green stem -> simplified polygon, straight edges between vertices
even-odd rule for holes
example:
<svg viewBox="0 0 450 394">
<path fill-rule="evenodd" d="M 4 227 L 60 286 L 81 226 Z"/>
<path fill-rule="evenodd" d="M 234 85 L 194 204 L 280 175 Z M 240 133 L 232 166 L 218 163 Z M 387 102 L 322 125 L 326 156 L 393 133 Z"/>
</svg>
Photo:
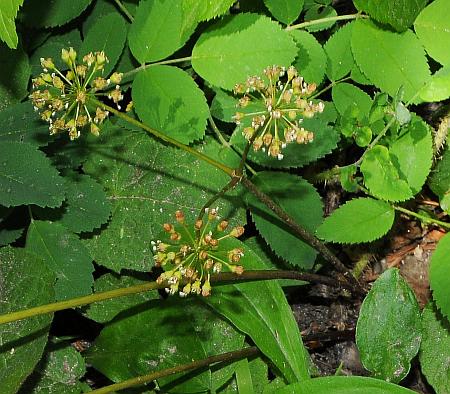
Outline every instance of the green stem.
<svg viewBox="0 0 450 394">
<path fill-rule="evenodd" d="M 222 145 L 227 148 L 231 148 L 231 146 L 228 141 L 224 138 L 221 132 L 218 128 L 210 112 L 208 119 L 211 126 L 211 127 L 215 133 Z"/>
<path fill-rule="evenodd" d="M 364 14 L 356 13 L 358 14 L 343 15 L 324 18 L 305 22 L 294 25 L 288 26 L 287 25 L 286 30 L 290 31 L 291 30 L 300 29 L 315 25 L 324 23 L 337 21 L 348 20 L 363 18 L 363 19 L 368 18 L 370 18 L 366 15 L 362 15 Z"/>
<path fill-rule="evenodd" d="M 334 81 L 333 81 L 327 86 L 309 98 L 314 99 L 338 84 L 342 82 L 344 82 L 351 79 L 351 76 L 350 76 Z"/>
<path fill-rule="evenodd" d="M 140 71 L 147 69 L 147 68 L 159 65 L 163 65 L 181 63 L 187 61 L 189 61 L 193 58 L 189 56 L 190 57 L 179 58 L 166 60 L 158 62 L 148 64 L 144 64 L 138 67 L 123 74 L 123 79 L 126 79 Z"/>
<path fill-rule="evenodd" d="M 119 9 L 120 9 L 129 20 L 131 22 L 135 21 L 134 20 L 134 18 L 124 5 L 122 3 L 120 0 L 114 0 Z"/>
<path fill-rule="evenodd" d="M 232 361 L 234 361 L 255 356 L 260 353 L 257 347 L 253 346 L 242 349 L 220 354 L 203 359 L 180 365 L 170 368 L 140 376 L 118 383 L 114 384 L 98 389 L 90 391 L 91 393 L 100 394 L 112 393 L 116 391 L 142 385 L 164 377 L 188 371 L 206 367 L 218 363 L 228 364 Z"/>
<path fill-rule="evenodd" d="M 159 131 L 150 127 L 139 121 L 112 107 L 107 105 L 100 101 L 96 99 L 90 99 L 90 101 L 93 105 L 98 106 L 124 120 L 131 124 L 143 129 L 158 138 L 187 152 L 200 159 L 210 164 L 226 173 L 227 175 L 232 176 L 233 174 L 233 169 L 229 167 L 224 164 L 217 161 L 180 142 L 165 135 Z"/>
<path fill-rule="evenodd" d="M 393 205 L 393 208 L 398 211 L 406 214 L 410 216 L 418 218 L 421 221 L 425 223 L 438 225 L 447 229 L 450 229 L 450 223 L 445 222 L 438 220 L 416 213 L 405 208 Z"/>
</svg>

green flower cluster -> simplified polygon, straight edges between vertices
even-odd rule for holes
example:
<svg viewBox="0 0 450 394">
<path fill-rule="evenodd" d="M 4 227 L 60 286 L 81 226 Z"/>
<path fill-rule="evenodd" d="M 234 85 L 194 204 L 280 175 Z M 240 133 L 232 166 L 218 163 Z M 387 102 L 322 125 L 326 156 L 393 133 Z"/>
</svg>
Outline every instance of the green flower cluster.
<svg viewBox="0 0 450 394">
<path fill-rule="evenodd" d="M 101 75 L 108 60 L 103 51 L 88 54 L 83 57 L 81 62 L 77 62 L 77 52 L 72 48 L 62 50 L 61 59 L 69 67 L 64 73 L 57 68 L 51 58 L 40 58 L 43 71 L 40 75 L 32 80 L 34 90 L 30 97 L 36 111 L 41 112 L 41 118 L 49 123 L 50 134 L 56 134 L 67 130 L 71 140 L 79 138 L 81 129 L 89 127 L 91 133 L 95 135 L 99 134 L 101 124 L 108 117 L 109 113 L 98 106 L 92 104 L 90 99 L 100 96 L 106 96 L 120 107 L 118 103 L 123 99 L 119 84 L 122 78 L 122 74 L 116 72 L 111 75 L 109 79 L 105 79 Z M 116 86 L 112 89 L 106 91 L 111 85 Z"/>
<path fill-rule="evenodd" d="M 186 226 L 184 213 L 178 210 L 175 215 L 177 223 L 175 225 L 167 223 L 163 224 L 165 240 L 152 241 L 155 262 L 156 266 L 165 268 L 165 272 L 158 277 L 157 284 L 167 281 L 168 285 L 166 292 L 173 295 L 178 291 L 180 296 L 184 297 L 191 293 L 207 296 L 211 295 L 210 273 L 220 273 L 224 267 L 239 275 L 243 273 L 243 267 L 237 264 L 243 255 L 243 250 L 239 248 L 228 250 L 223 250 L 220 245 L 221 241 L 230 237 L 238 237 L 243 234 L 244 228 L 240 226 L 236 227 L 227 232 L 228 224 L 227 220 L 220 220 L 217 213 L 217 209 L 208 209 L 207 214 L 207 221 L 197 220 L 192 228 Z"/>
<path fill-rule="evenodd" d="M 271 156 L 283 159 L 282 149 L 292 142 L 300 144 L 305 144 L 313 141 L 314 136 L 313 132 L 304 129 L 301 125 L 304 118 L 312 118 L 317 112 L 322 113 L 325 105 L 321 102 L 315 103 L 307 99 L 316 91 L 316 84 L 307 84 L 292 65 L 288 68 L 273 65 L 264 69 L 264 77 L 254 76 L 249 77 L 245 83 L 235 85 L 234 93 L 241 96 L 237 104 L 238 110 L 233 117 L 236 125 L 242 125 L 244 137 L 252 144 L 255 151 L 261 150 Z"/>
</svg>

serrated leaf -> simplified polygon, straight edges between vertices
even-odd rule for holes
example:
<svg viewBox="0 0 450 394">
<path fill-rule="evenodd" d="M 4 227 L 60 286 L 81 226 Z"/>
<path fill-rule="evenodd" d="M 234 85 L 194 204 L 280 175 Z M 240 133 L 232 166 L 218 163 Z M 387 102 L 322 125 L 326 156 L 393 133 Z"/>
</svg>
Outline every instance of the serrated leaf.
<svg viewBox="0 0 450 394">
<path fill-rule="evenodd" d="M 433 298 L 441 311 L 447 318 L 450 318 L 450 301 L 448 289 L 450 288 L 450 278 L 448 274 L 450 262 L 448 257 L 450 254 L 450 232 L 440 239 L 440 240 L 432 256 L 429 274 L 430 276 L 430 284 L 433 294 Z"/>
<path fill-rule="evenodd" d="M 348 23 L 333 34 L 324 45 L 324 50 L 328 58 L 326 73 L 329 78 L 333 81 L 340 79 L 349 73 L 354 65 L 354 61 L 350 45 L 354 23 Z"/>
<path fill-rule="evenodd" d="M 4 41 L 8 46 L 9 48 L 14 49 L 17 47 L 18 41 L 15 24 L 15 19 L 18 11 L 24 0 L 7 0 L 0 3 L 0 40 Z"/>
<path fill-rule="evenodd" d="M 91 9 L 90 7 L 89 14 L 82 20 L 82 28 L 81 30 L 84 37 L 91 27 L 95 24 L 102 18 L 107 15 L 113 13 L 120 15 L 123 20 L 128 24 L 130 20 L 123 12 L 119 10 L 117 3 L 106 0 L 96 0 Z M 133 16 L 139 2 L 137 0 L 131 1 L 133 2 L 126 1 L 122 3 L 125 9 Z"/>
<path fill-rule="evenodd" d="M 148 272 L 154 264 L 149 241 L 156 239 L 160 232 L 162 224 L 173 219 L 176 209 L 183 209 L 187 220 L 194 220 L 204 203 L 215 194 L 229 181 L 229 177 L 208 164 L 195 159 L 188 153 L 164 145 L 142 131 L 130 131 L 116 126 L 103 130 L 98 140 L 99 144 L 86 162 L 84 169 L 102 184 L 112 204 L 112 217 L 106 228 L 85 242 L 97 262 L 117 272 L 124 268 Z M 239 163 L 239 157 L 228 149 L 222 149 L 218 143 L 208 140 L 208 143 L 199 147 L 203 153 L 234 167 Z M 240 193 L 239 189 L 219 202 L 221 216 L 229 218 L 232 211 L 236 222 L 243 220 L 243 212 L 239 209 L 240 203 L 236 196 Z"/>
<path fill-rule="evenodd" d="M 442 207 L 442 201 L 446 198 L 448 199 L 450 195 L 450 150 L 448 147 L 439 161 L 433 171 L 431 177 L 429 181 L 429 185 L 432 191 L 440 198 Z M 448 205 L 445 210 L 450 211 Z"/>
<path fill-rule="evenodd" d="M 264 3 L 274 17 L 285 24 L 290 24 L 296 20 L 299 16 L 302 10 L 304 4 L 304 0 L 264 0 Z"/>
<path fill-rule="evenodd" d="M 431 76 L 431 78 L 428 82 L 423 88 L 420 92 L 420 97 L 423 101 L 430 102 L 441 101 L 446 99 L 450 97 L 450 66 L 446 66 L 439 70 Z"/>
<path fill-rule="evenodd" d="M 121 298 L 117 298 L 105 301 L 94 303 L 90 305 L 86 312 L 87 317 L 95 321 L 103 324 L 110 321 L 121 312 L 148 302 L 148 301 L 159 298 L 158 292 L 155 290 L 153 291 L 147 291 L 143 293 L 136 294 Z M 144 281 L 128 276 L 121 276 L 108 273 L 95 280 L 94 287 L 94 293 L 107 291 L 119 288 L 123 288 L 137 285 L 145 283 Z"/>
<path fill-rule="evenodd" d="M 185 19 L 189 14 L 198 21 L 206 21 L 221 15 L 225 13 L 233 4 L 236 0 L 219 0 L 209 1 L 187 0 L 182 0 L 183 8 L 185 15 Z"/>
<path fill-rule="evenodd" d="M 5 248 L 0 248 L 0 276 L 1 280 L 0 291 L 0 314 L 21 310 L 48 303 L 53 301 L 53 276 L 40 258 L 29 255 L 24 249 Z M 51 321 L 53 315 L 46 314 L 2 325 L 0 332 L 0 365 L 0 393 L 5 394 L 15 394 L 22 383 L 33 370 L 44 350 Z"/>
<path fill-rule="evenodd" d="M 178 298 L 164 301 L 151 301 L 139 309 L 139 313 L 128 314 L 125 312 L 104 328 L 87 354 L 87 361 L 113 381 L 120 381 L 140 375 L 201 359 L 214 355 L 241 348 L 245 338 L 229 324 L 197 299 L 193 298 L 183 300 Z M 196 393 L 203 391 L 213 391 L 229 379 L 234 369 L 232 365 L 214 372 L 210 369 L 192 373 L 179 381 L 180 375 L 158 379 L 159 387 L 176 382 L 169 392 L 182 393 Z M 121 358 L 113 357 L 117 352 L 121 352 Z"/>
<path fill-rule="evenodd" d="M 63 181 L 56 170 L 51 166 L 49 161 L 42 152 L 37 150 L 31 145 L 18 142 L 2 142 L 0 145 L 0 203 L 6 207 L 25 204 L 35 204 L 42 207 L 46 206 L 53 207 L 59 206 L 64 198 L 63 185 Z"/>
<path fill-rule="evenodd" d="M 225 122 L 231 123 L 233 120 L 232 118 L 236 112 L 237 105 L 238 101 L 232 94 L 225 91 L 221 89 L 217 89 L 213 100 L 211 104 L 210 111 L 212 116 Z"/>
<path fill-rule="evenodd" d="M 301 30 L 294 30 L 289 33 L 295 40 L 298 50 L 298 54 L 294 65 L 300 72 L 305 81 L 309 83 L 316 83 L 318 86 L 322 81 L 325 73 L 326 63 L 326 55 L 321 45 L 312 34 Z"/>
<path fill-rule="evenodd" d="M 358 198 L 350 201 L 340 207 L 336 210 L 318 227 L 316 232 L 318 237 L 330 242 L 347 243 L 358 243 L 369 242 L 379 238 L 386 234 L 392 226 L 395 216 L 395 212 L 391 205 L 385 202 L 367 198 Z"/>
<path fill-rule="evenodd" d="M 184 45 L 196 27 L 198 21 L 191 21 L 194 23 L 189 26 L 184 26 L 184 15 L 182 2 L 178 0 L 142 0 L 139 5 L 136 11 L 135 16 L 128 35 L 129 46 L 134 57 L 141 63 L 152 62 L 163 59 L 172 54 Z"/>
<path fill-rule="evenodd" d="M 372 106 L 372 100 L 369 95 L 354 85 L 347 83 L 339 83 L 332 88 L 332 94 L 333 102 L 337 110 L 343 117 L 356 111 L 357 111 L 357 119 L 362 119 L 369 116 L 369 112 Z"/>
<path fill-rule="evenodd" d="M 218 286 L 214 288 L 212 296 L 201 300 L 207 303 L 233 323 L 237 328 L 248 335 L 259 349 L 263 352 L 283 375 L 288 382 L 304 381 L 310 377 L 309 370 L 310 362 L 308 354 L 302 342 L 298 327 L 285 296 L 279 284 L 274 281 L 260 281 L 256 282 Z M 226 243 L 230 249 L 238 246 L 243 247 L 245 252 L 240 262 L 246 269 L 266 269 L 265 265 L 253 251 L 243 246 L 241 242 L 235 239 L 227 239 Z"/>
<path fill-rule="evenodd" d="M 328 376 L 312 379 L 287 386 L 276 391 L 277 394 L 358 394 L 413 394 L 416 392 L 406 388 L 390 383 L 368 377 L 354 376 Z"/>
<path fill-rule="evenodd" d="M 337 12 L 332 6 L 328 5 L 318 4 L 314 4 L 313 6 L 308 8 L 305 14 L 304 18 L 304 22 L 320 20 L 322 19 L 325 20 L 321 23 L 314 24 L 306 27 L 309 32 L 314 32 L 329 29 L 337 22 L 332 18 L 337 16 Z"/>
<path fill-rule="evenodd" d="M 428 0 L 379 0 L 375 1 L 367 0 L 355 0 L 354 2 L 358 9 L 366 12 L 374 19 L 379 22 L 390 25 L 396 30 L 400 32 L 405 30 L 412 25 L 417 16 L 425 6 Z"/>
<path fill-rule="evenodd" d="M 195 71 L 203 78 L 214 85 L 229 90 L 233 88 L 236 83 L 244 82 L 249 75 L 262 75 L 263 69 L 270 65 L 275 64 L 286 67 L 292 63 L 296 55 L 296 46 L 287 31 L 283 31 L 279 24 L 262 15 L 245 13 L 232 16 L 225 17 L 219 22 L 214 24 L 200 36 L 192 51 L 192 65 Z"/>
<path fill-rule="evenodd" d="M 356 328 L 356 341 L 364 367 L 372 372 L 373 376 L 391 382 L 398 383 L 408 374 L 410 367 L 410 362 L 419 350 L 421 339 L 421 327 L 420 310 L 414 294 L 400 274 L 399 270 L 394 267 L 384 272 L 375 282 L 362 304 Z"/>
<path fill-rule="evenodd" d="M 268 195 L 286 211 L 298 223 L 313 234 L 321 222 L 323 213 L 321 199 L 314 187 L 300 177 L 285 173 L 261 172 L 251 179 L 259 189 Z M 293 265 L 307 270 L 313 266 L 317 252 L 310 246 L 293 233 L 291 229 L 268 208 L 252 194 L 248 193 L 246 197 L 253 219 L 259 232 L 275 253 Z"/>
<path fill-rule="evenodd" d="M 154 66 L 138 73 L 133 83 L 132 94 L 133 101 L 137 114 L 144 123 L 181 142 L 187 144 L 203 138 L 209 111 L 205 96 L 190 76 L 179 68 L 168 66 Z"/>
<path fill-rule="evenodd" d="M 105 64 L 103 72 L 105 76 L 109 75 L 114 68 L 123 50 L 127 34 L 127 29 L 126 24 L 122 17 L 117 13 L 110 13 L 109 15 L 103 16 L 93 24 L 85 35 L 85 37 L 80 49 L 80 55 L 83 56 L 90 52 L 103 51 L 108 58 L 109 62 Z"/>
<path fill-rule="evenodd" d="M 380 145 L 376 145 L 365 154 L 363 161 L 361 165 L 361 170 L 364 176 L 364 183 L 375 197 L 390 201 L 403 201 L 412 197 L 413 193 L 406 180 L 401 177 L 398 169 L 394 164 L 388 149 L 384 146 Z"/>
<path fill-rule="evenodd" d="M 26 96 L 28 92 L 27 90 L 30 73 L 30 68 L 28 56 L 26 54 L 20 46 L 16 49 L 10 49 L 0 42 L 0 59 L 3 59 L 0 63 L 0 111 L 11 105 L 17 103 Z"/>
<path fill-rule="evenodd" d="M 408 30 L 400 34 L 378 28 L 375 24 L 367 20 L 359 20 L 354 23 L 351 46 L 356 62 L 362 71 L 377 87 L 394 97 L 401 86 L 404 90 L 404 101 L 410 100 L 429 80 L 430 74 L 426 57 L 423 49 L 419 41 L 412 31 Z"/>
<path fill-rule="evenodd" d="M 449 373 L 450 347 L 450 325 L 448 320 L 443 317 L 436 307 L 433 302 L 429 302 L 422 312 L 422 341 L 419 354 L 421 369 L 426 378 L 428 383 L 435 389 L 437 394 L 444 394 L 450 392 L 450 377 Z"/>
<path fill-rule="evenodd" d="M 24 230 L 23 228 L 18 229 L 14 229 L 4 228 L 4 227 L 0 225 L 0 246 L 4 246 L 14 242 L 15 241 L 21 236 Z"/>
<path fill-rule="evenodd" d="M 41 0 L 27 0 L 24 5 L 22 10 L 23 14 L 23 20 L 27 25 L 38 28 L 41 27 L 54 27 L 64 25 L 80 15 L 88 6 L 92 0 L 79 0 L 75 1 L 71 0 L 52 0 L 43 7 Z"/>
<path fill-rule="evenodd" d="M 62 224 L 35 220 L 30 223 L 27 235 L 26 246 L 26 250 L 32 254 L 43 258 L 48 267 L 56 275 L 56 282 L 54 286 L 56 298 L 58 301 L 72 298 L 88 294 L 90 294 L 93 281 L 92 273 L 94 269 L 91 258 L 88 252 L 77 236 L 69 232 Z"/>
</svg>

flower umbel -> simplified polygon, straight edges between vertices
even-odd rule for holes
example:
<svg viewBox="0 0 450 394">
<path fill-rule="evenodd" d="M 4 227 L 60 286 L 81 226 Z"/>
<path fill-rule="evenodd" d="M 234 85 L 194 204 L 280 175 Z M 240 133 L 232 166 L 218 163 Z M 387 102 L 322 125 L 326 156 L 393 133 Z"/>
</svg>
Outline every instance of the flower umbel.
<svg viewBox="0 0 450 394">
<path fill-rule="evenodd" d="M 243 234 L 244 228 L 240 226 L 236 227 L 227 232 L 228 224 L 227 220 L 220 220 L 217 213 L 217 209 L 209 209 L 206 214 L 207 218 L 206 222 L 200 219 L 190 226 L 186 224 L 183 212 L 177 211 L 175 215 L 176 224 L 164 223 L 164 240 L 152 241 L 155 262 L 156 266 L 165 268 L 165 272 L 158 277 L 157 282 L 167 281 L 168 285 L 166 292 L 173 295 L 178 291 L 180 296 L 184 297 L 191 293 L 200 294 L 208 297 L 211 293 L 210 274 L 220 272 L 225 268 L 239 275 L 243 273 L 243 267 L 238 264 L 244 252 L 240 247 L 229 250 L 223 250 L 220 245 L 222 240 L 232 237 L 237 238 Z"/>
<path fill-rule="evenodd" d="M 82 58 L 81 62 L 77 62 L 77 52 L 72 48 L 62 49 L 61 58 L 68 67 L 67 71 L 62 71 L 57 68 L 51 58 L 41 58 L 42 73 L 32 81 L 34 90 L 30 97 L 35 109 L 41 113 L 41 118 L 49 123 L 50 134 L 54 134 L 67 131 L 71 140 L 79 138 L 81 129 L 89 127 L 91 134 L 99 135 L 100 126 L 108 116 L 108 112 L 92 104 L 90 99 L 102 96 L 106 96 L 115 102 L 120 110 L 119 103 L 123 98 L 119 85 L 123 74 L 115 72 L 107 79 L 102 77 L 104 66 L 108 61 L 103 51 L 87 54 Z M 105 91 L 111 84 L 116 86 L 111 90 Z"/>
<path fill-rule="evenodd" d="M 317 112 L 322 113 L 325 105 L 321 102 L 315 103 L 307 99 L 316 91 L 316 84 L 307 84 L 292 65 L 288 68 L 273 65 L 264 69 L 264 78 L 257 76 L 250 76 L 244 84 L 237 84 L 234 88 L 234 93 L 241 96 L 237 105 L 238 109 L 233 118 L 237 125 L 242 125 L 244 137 L 251 142 L 255 151 L 261 150 L 273 157 L 277 157 L 280 161 L 283 157 L 282 149 L 292 142 L 300 144 L 305 144 L 313 141 L 314 133 L 300 126 L 304 118 L 312 118 Z"/>
</svg>

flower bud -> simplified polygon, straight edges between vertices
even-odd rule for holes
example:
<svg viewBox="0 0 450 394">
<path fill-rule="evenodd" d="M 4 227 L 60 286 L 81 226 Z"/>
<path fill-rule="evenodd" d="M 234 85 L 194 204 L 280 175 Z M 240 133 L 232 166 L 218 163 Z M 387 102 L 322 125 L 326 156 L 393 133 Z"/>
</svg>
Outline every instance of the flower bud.
<svg viewBox="0 0 450 394">
<path fill-rule="evenodd" d="M 121 81 L 123 76 L 123 73 L 114 72 L 110 77 L 110 82 L 115 85 L 120 84 Z"/>
</svg>

